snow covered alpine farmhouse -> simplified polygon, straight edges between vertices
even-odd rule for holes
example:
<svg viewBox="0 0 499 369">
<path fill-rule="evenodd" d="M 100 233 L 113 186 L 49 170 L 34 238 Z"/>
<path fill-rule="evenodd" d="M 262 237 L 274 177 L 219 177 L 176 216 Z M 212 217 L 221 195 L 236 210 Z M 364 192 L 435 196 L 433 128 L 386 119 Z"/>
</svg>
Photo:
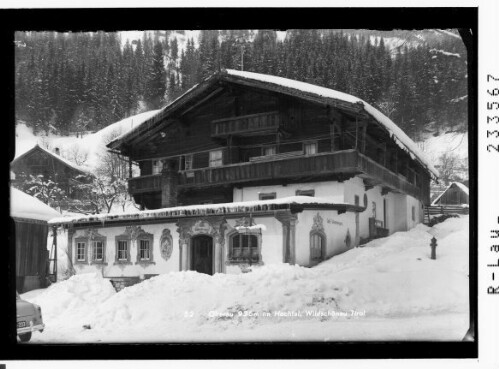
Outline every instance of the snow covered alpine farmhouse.
<svg viewBox="0 0 499 369">
<path fill-rule="evenodd" d="M 244 272 L 251 266 L 272 263 L 288 263 L 310 266 L 356 246 L 367 240 L 411 228 L 423 220 L 423 204 L 429 204 L 429 180 L 438 174 L 404 132 L 375 108 L 353 96 L 310 84 L 273 76 L 232 70 L 222 70 L 192 88 L 141 125 L 112 141 L 107 147 L 139 164 L 140 176 L 129 179 L 129 191 L 144 210 L 135 214 L 98 215 L 55 219 L 51 223 L 69 228 L 70 256 L 77 272 L 101 270 L 109 278 L 138 278 L 172 271 L 193 270 L 207 274 Z"/>
</svg>

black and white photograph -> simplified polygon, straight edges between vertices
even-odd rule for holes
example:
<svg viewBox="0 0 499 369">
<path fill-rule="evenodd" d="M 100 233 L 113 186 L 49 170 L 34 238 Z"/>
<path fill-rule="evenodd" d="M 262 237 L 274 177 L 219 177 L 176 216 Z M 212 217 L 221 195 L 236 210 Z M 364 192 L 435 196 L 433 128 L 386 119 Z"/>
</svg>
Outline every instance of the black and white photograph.
<svg viewBox="0 0 499 369">
<path fill-rule="evenodd" d="M 15 29 L 13 33 L 13 143 L 9 167 L 11 242 L 16 304 L 16 346 L 77 345 L 139 344 L 338 343 L 423 342 L 476 343 L 476 157 L 470 149 L 476 139 L 476 29 L 441 27 L 361 27 L 311 26 L 304 27 L 190 27 L 174 29 L 155 27 Z"/>
</svg>

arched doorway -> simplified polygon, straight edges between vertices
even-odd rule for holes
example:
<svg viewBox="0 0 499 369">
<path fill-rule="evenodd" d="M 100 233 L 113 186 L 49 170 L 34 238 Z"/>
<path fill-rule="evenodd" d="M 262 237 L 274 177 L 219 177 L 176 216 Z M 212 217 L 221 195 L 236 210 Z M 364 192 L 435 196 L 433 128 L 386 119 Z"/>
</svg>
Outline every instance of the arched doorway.
<svg viewBox="0 0 499 369">
<path fill-rule="evenodd" d="M 213 239 L 211 236 L 203 235 L 199 235 L 191 237 L 191 261 L 190 270 L 196 271 L 202 273 L 213 275 L 213 263 L 214 265 L 213 256 Z"/>
</svg>

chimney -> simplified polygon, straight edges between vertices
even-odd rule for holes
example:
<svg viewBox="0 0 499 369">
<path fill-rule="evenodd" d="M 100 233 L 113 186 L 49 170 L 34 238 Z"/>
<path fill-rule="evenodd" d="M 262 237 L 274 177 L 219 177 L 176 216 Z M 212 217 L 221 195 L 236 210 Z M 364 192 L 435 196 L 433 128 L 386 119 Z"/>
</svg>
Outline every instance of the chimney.
<svg viewBox="0 0 499 369">
<path fill-rule="evenodd" d="M 56 155 L 60 155 L 60 151 L 58 147 L 55 148 L 55 153 Z"/>
</svg>

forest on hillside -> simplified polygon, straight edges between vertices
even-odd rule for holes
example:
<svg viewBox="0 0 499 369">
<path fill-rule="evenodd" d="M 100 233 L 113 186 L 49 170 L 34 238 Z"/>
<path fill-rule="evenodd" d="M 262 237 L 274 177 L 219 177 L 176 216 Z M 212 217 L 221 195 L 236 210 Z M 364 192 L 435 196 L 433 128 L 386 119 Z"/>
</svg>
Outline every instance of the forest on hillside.
<svg viewBox="0 0 499 369">
<path fill-rule="evenodd" d="M 276 31 L 205 30 L 199 32 L 199 39 L 185 39 L 180 31 L 144 32 L 142 39 L 122 42 L 120 33 L 95 32 L 89 33 L 17 32 L 15 38 L 15 89 L 16 119 L 24 122 L 36 132 L 56 132 L 66 134 L 81 131 L 94 131 L 127 117 L 147 110 L 160 108 L 203 79 L 222 68 L 229 68 L 275 75 L 302 81 L 352 94 L 375 106 L 407 132 L 412 138 L 418 140 L 425 134 L 451 130 L 467 130 L 467 79 L 466 50 L 462 41 L 457 37 L 439 37 L 431 42 L 403 43 L 397 47 L 389 47 L 381 35 L 364 31 L 357 34 L 335 30 L 288 30 L 284 39 L 278 39 Z"/>
</svg>

